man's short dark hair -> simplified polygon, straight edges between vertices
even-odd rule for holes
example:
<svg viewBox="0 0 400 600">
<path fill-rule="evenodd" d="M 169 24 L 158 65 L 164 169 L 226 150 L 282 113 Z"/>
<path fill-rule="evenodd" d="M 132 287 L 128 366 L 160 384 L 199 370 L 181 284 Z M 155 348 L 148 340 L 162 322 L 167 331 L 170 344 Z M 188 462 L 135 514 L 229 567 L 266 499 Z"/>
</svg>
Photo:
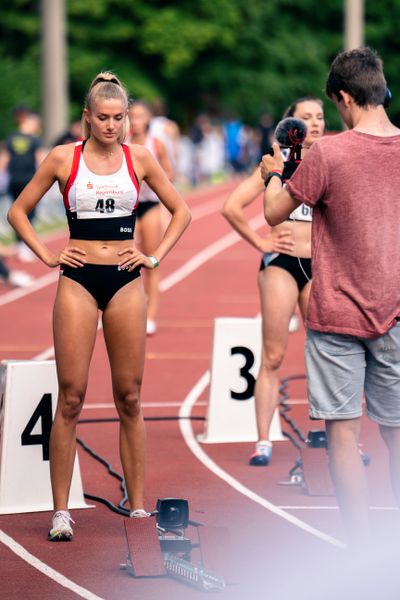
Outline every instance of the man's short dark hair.
<svg viewBox="0 0 400 600">
<path fill-rule="evenodd" d="M 326 93 L 329 98 L 335 96 L 340 101 L 342 98 L 340 94 L 340 90 L 347 92 L 360 107 L 384 105 L 387 88 L 386 82 L 383 71 L 383 63 L 375 51 L 367 47 L 342 52 L 336 56 L 331 65 L 326 84 Z"/>
</svg>

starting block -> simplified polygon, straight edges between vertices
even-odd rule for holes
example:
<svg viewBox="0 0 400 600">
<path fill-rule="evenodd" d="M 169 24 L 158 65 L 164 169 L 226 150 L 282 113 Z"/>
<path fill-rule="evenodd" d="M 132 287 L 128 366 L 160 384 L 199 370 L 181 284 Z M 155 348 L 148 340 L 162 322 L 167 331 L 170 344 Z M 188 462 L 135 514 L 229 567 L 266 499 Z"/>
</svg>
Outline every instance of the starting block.
<svg viewBox="0 0 400 600">
<path fill-rule="evenodd" d="M 128 555 L 129 569 L 132 575 L 136 577 L 153 577 L 164 576 L 167 574 L 157 532 L 152 518 L 138 518 L 128 519 L 124 519 L 124 524 L 128 547 Z"/>
<path fill-rule="evenodd" d="M 315 431 L 310 431 L 306 441 L 306 445 L 300 448 L 300 456 L 289 473 L 289 480 L 280 482 L 283 485 L 298 485 L 302 487 L 305 493 L 311 496 L 330 496 L 334 495 L 334 488 L 330 477 L 326 434 L 325 430 L 319 430 Z"/>
<path fill-rule="evenodd" d="M 23 361 L 12 360 L 0 362 L 0 514 L 10 514 L 53 510 L 53 506 L 49 465 L 49 450 L 50 432 L 55 411 L 58 392 L 58 384 L 56 374 L 55 361 Z M 85 503 L 78 460 L 76 454 L 71 486 L 69 507 L 73 509 L 91 507 Z"/>
<path fill-rule="evenodd" d="M 313 496 L 331 496 L 335 494 L 329 472 L 328 457 L 326 448 L 316 447 L 310 447 L 308 446 L 301 449 L 301 457 L 303 472 L 303 485 L 308 495 Z"/>
<path fill-rule="evenodd" d="M 153 512 L 150 518 L 128 518 L 124 520 L 124 525 L 128 549 L 127 561 L 120 566 L 134 577 L 140 578 L 169 576 L 204 591 L 216 591 L 226 589 L 226 578 L 222 575 L 217 575 L 213 569 L 217 567 L 223 568 L 229 576 L 226 559 L 224 566 L 220 556 L 226 556 L 228 531 L 224 528 L 208 528 L 184 518 L 183 520 L 175 516 L 181 511 L 183 503 L 188 504 L 186 500 L 167 498 L 165 502 L 165 510 L 162 505 L 160 509 Z M 199 544 L 192 544 L 191 540 L 185 535 L 185 527 L 190 524 L 198 527 Z M 201 560 L 197 563 L 191 560 L 191 552 L 193 548 L 200 548 Z M 159 500 L 157 506 L 164 502 L 164 500 Z M 154 522 L 153 516 L 157 517 Z"/>
<path fill-rule="evenodd" d="M 260 366 L 260 359 L 262 343 L 261 328 L 261 318 L 216 318 L 214 325 L 214 332 L 209 399 L 206 426 L 204 433 L 197 437 L 201 443 L 255 442 L 258 438 L 255 409 L 254 392 L 256 380 Z M 278 408 L 274 414 L 270 431 L 270 441 L 282 441 L 286 440 L 282 433 Z"/>
</svg>

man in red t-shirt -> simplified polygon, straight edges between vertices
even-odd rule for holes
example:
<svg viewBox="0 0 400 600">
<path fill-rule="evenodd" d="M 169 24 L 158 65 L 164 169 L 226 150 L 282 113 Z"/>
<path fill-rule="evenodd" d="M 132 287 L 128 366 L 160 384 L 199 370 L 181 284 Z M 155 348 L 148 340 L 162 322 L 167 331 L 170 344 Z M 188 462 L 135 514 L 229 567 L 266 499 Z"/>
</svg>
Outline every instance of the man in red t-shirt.
<svg viewBox="0 0 400 600">
<path fill-rule="evenodd" d="M 379 425 L 381 434 L 389 450 L 392 487 L 400 506 L 400 280 L 400 131 L 388 119 L 385 107 L 389 95 L 381 61 L 370 48 L 362 48 L 340 53 L 332 63 L 325 90 L 350 130 L 315 142 L 286 186 L 282 188 L 282 161 L 278 146 L 274 144 L 274 156 L 263 156 L 261 173 L 266 181 L 264 204 L 265 217 L 270 225 L 281 223 L 302 202 L 313 208 L 312 245 L 313 278 L 307 318 L 306 369 L 311 418 L 325 419 L 331 472 L 340 509 L 352 543 L 362 544 L 368 537 L 368 498 L 366 477 L 358 446 L 363 391 L 368 416 Z"/>
</svg>

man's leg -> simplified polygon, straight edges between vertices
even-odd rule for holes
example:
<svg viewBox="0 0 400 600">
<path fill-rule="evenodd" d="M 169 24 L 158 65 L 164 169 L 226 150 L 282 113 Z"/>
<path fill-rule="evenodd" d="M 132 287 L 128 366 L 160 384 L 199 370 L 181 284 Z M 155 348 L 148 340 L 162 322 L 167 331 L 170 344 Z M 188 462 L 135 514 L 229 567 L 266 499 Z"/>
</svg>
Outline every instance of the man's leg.
<svg viewBox="0 0 400 600">
<path fill-rule="evenodd" d="M 400 507 L 400 427 L 391 427 L 380 425 L 380 430 L 383 440 L 384 440 L 389 452 L 390 467 L 390 471 L 392 487 L 398 506 Z"/>
<path fill-rule="evenodd" d="M 328 450 L 330 471 L 342 517 L 348 533 L 350 544 L 360 546 L 369 541 L 369 513 L 368 490 L 365 468 L 361 458 L 358 445 L 360 426 L 360 418 L 344 420 L 332 420 L 326 421 L 326 427 L 328 443 Z"/>
<path fill-rule="evenodd" d="M 326 424 L 330 470 L 339 506 L 351 545 L 363 545 L 369 537 L 368 498 L 365 468 L 362 462 L 358 446 L 360 426 L 360 418 L 362 414 L 362 395 L 365 381 L 366 353 L 364 342 L 354 337 L 307 330 L 306 357 L 307 384 L 311 418 L 324 419 Z"/>
</svg>

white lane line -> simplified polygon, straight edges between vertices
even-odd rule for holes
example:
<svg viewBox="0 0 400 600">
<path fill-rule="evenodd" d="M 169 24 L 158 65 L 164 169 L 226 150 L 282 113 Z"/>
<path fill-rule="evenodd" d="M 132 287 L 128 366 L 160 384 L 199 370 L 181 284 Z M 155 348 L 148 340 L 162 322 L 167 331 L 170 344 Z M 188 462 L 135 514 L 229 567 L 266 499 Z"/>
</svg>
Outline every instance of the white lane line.
<svg viewBox="0 0 400 600">
<path fill-rule="evenodd" d="M 47 349 L 35 356 L 34 356 L 32 360 L 42 361 L 47 360 L 48 360 L 54 357 L 54 348 L 53 346 L 48 348 Z"/>
<path fill-rule="evenodd" d="M 228 197 L 231 191 L 221 191 L 216 199 L 214 199 L 191 208 L 192 222 L 196 221 L 218 211 L 222 208 L 221 197 Z"/>
<path fill-rule="evenodd" d="M 88 590 L 80 586 L 60 573 L 41 561 L 29 552 L 22 546 L 0 529 L 0 541 L 23 560 L 36 569 L 51 579 L 56 583 L 68 589 L 86 600 L 104 600 L 104 599 L 94 594 Z"/>
<path fill-rule="evenodd" d="M 231 232 L 208 246 L 198 253 L 174 272 L 162 280 L 160 284 L 160 291 L 166 291 L 187 277 L 205 263 L 215 256 L 243 239 L 235 232 Z M 251 228 L 256 230 L 265 225 L 265 219 L 263 215 L 258 215 L 258 216 L 250 220 L 249 224 Z"/>
<path fill-rule="evenodd" d="M 286 510 L 339 510 L 339 506 L 280 506 L 279 508 Z M 381 511 L 396 511 L 400 509 L 396 506 L 370 506 L 368 510 Z"/>
<path fill-rule="evenodd" d="M 185 442 L 194 455 L 201 463 L 218 477 L 237 491 L 276 515 L 284 519 L 293 525 L 318 538 L 341 549 L 347 547 L 343 542 L 313 527 L 263 498 L 245 486 L 224 470 L 211 459 L 202 449 L 194 436 L 190 419 L 186 419 L 191 416 L 192 409 L 197 399 L 205 389 L 210 381 L 210 372 L 206 371 L 192 389 L 182 404 L 179 414 L 180 417 L 186 417 L 179 421 L 181 433 Z"/>
<path fill-rule="evenodd" d="M 49 273 L 36 279 L 31 285 L 25 288 L 21 288 L 10 291 L 0 296 L 0 306 L 6 305 L 19 299 L 29 295 L 57 281 L 59 277 L 59 270 L 57 269 Z"/>
</svg>

